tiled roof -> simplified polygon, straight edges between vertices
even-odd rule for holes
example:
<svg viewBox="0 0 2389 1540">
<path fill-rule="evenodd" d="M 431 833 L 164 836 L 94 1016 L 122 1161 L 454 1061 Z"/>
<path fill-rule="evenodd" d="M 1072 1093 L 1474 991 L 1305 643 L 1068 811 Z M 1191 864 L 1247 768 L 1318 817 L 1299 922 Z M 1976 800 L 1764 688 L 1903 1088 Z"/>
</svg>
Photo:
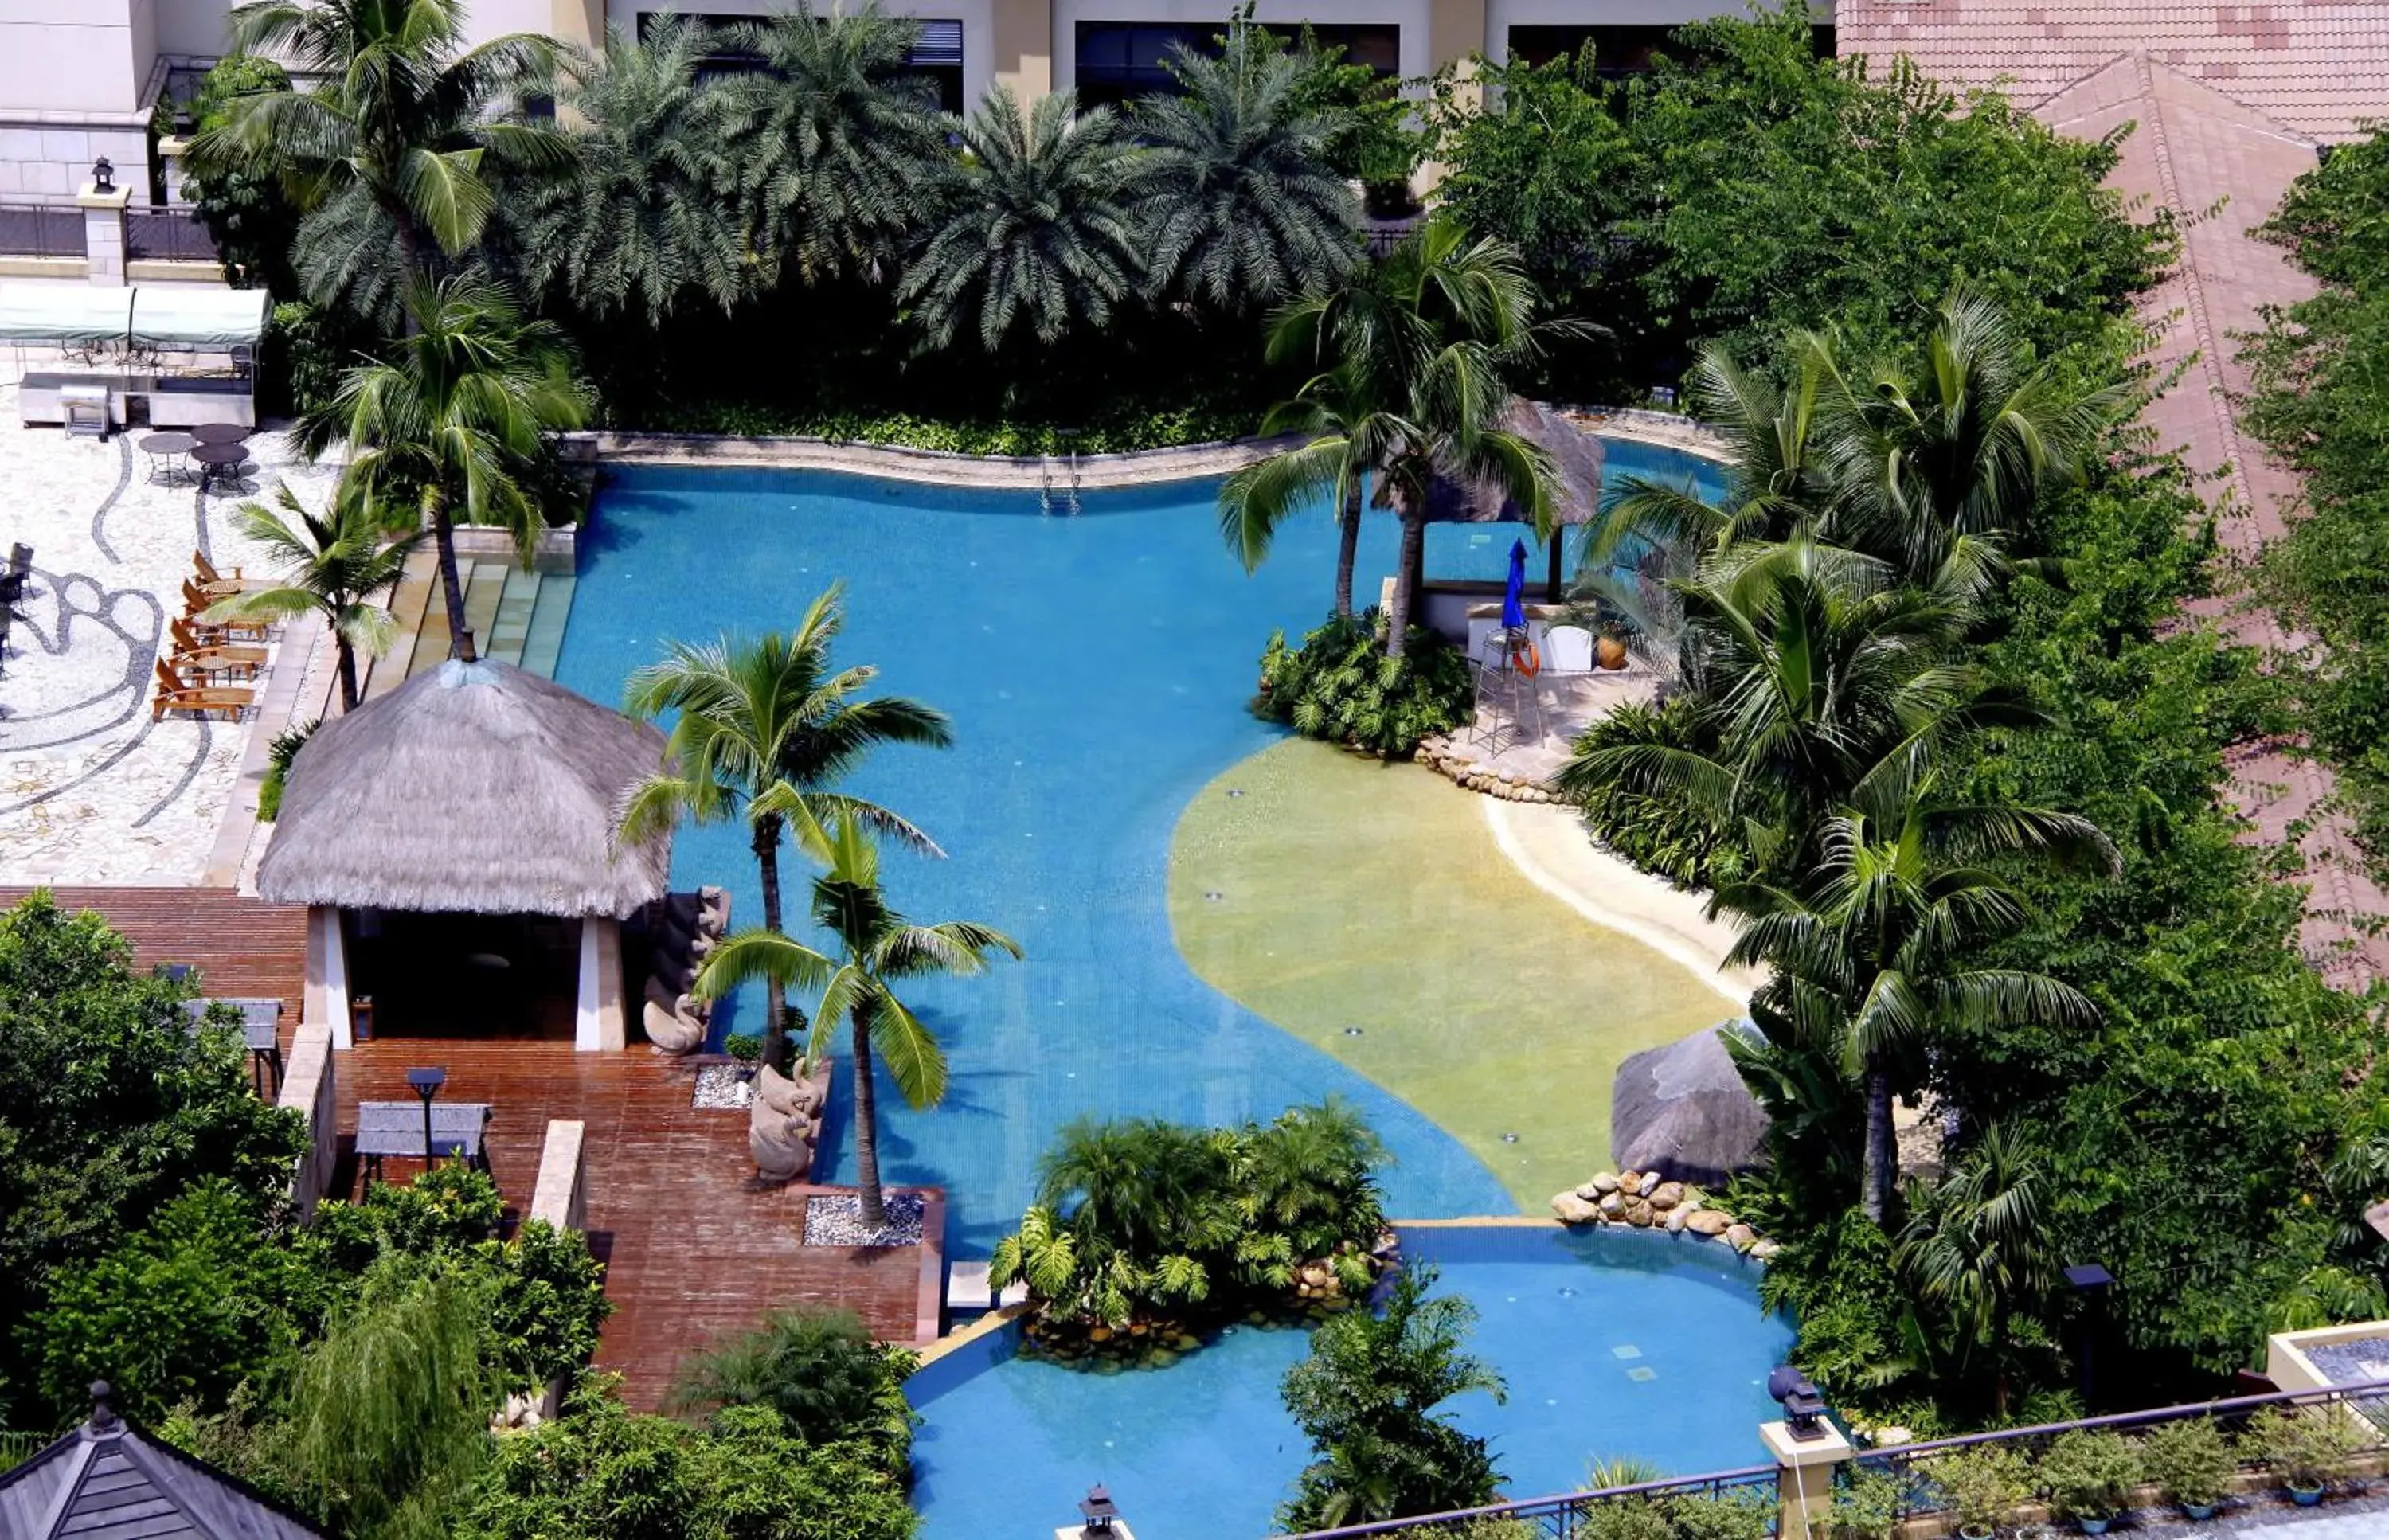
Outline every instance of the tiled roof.
<svg viewBox="0 0 2389 1540">
<path fill-rule="evenodd" d="M 167 1445 L 148 1440 L 114 1416 L 102 1400 L 92 1418 L 16 1469 L 0 1474 L 0 1540 L 320 1540 L 315 1533 L 238 1483 Z"/>
<path fill-rule="evenodd" d="M 2031 5 L 2007 0 L 1840 0 L 1835 8 L 1838 52 L 1867 55 L 1883 65 L 1900 53 L 1911 57 L 1923 73 L 1951 86 L 1987 86 L 1999 82 L 2020 107 L 2036 107 L 2129 53 L 2144 55 L 2258 110 L 2288 130 L 2328 143 L 2359 137 L 2366 120 L 2389 119 L 2389 0 L 2275 0 L 2268 4 L 2200 4 L 2171 0 L 2076 0 Z"/>
</svg>

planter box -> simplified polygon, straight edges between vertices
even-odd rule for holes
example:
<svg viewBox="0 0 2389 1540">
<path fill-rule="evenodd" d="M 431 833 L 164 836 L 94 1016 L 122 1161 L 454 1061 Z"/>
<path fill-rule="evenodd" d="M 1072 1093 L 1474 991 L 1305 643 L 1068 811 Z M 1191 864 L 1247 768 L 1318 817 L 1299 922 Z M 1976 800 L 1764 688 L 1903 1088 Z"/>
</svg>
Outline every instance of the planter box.
<svg viewBox="0 0 2389 1540">
<path fill-rule="evenodd" d="M 457 554 L 481 564 L 502 562 L 519 566 L 519 553 L 510 531 L 490 528 L 460 527 L 454 530 L 454 543 Z M 548 528 L 540 535 L 531 568 L 541 573 L 571 574 L 577 570 L 577 528 Z"/>
</svg>

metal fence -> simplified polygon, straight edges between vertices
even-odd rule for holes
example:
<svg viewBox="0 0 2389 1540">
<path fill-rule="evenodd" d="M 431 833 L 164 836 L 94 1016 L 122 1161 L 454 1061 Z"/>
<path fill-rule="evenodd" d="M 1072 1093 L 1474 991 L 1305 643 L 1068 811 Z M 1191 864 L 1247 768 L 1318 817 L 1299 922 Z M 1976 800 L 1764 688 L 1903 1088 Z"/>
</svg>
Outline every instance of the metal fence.
<svg viewBox="0 0 2389 1540">
<path fill-rule="evenodd" d="M 1484 1534 L 1534 1537 L 1538 1540 L 1572 1540 L 1587 1532 L 1592 1513 L 1610 1505 L 1642 1505 L 1657 1508 L 1686 1499 L 1743 1501 L 1772 1511 L 1777 1502 L 1779 1470 L 1770 1465 L 1657 1481 L 1310 1533 L 1290 1540 L 1420 1540 Z"/>
<path fill-rule="evenodd" d="M 172 209 L 127 209 L 125 216 L 126 255 L 130 259 L 214 262 L 220 259 L 216 245 L 203 222 L 191 210 Z"/>
<path fill-rule="evenodd" d="M 15 206 L 0 208 L 0 255 L 47 259 L 83 259 L 86 255 L 83 212 L 78 207 Z"/>
</svg>

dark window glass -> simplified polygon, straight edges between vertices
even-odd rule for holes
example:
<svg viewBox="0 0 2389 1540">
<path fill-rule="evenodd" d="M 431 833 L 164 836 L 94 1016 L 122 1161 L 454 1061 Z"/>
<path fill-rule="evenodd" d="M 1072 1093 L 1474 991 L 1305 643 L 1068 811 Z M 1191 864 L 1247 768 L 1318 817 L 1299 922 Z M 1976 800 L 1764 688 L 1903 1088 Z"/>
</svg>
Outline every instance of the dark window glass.
<svg viewBox="0 0 2389 1540">
<path fill-rule="evenodd" d="M 1118 21 L 1079 22 L 1076 27 L 1077 92 L 1082 105 L 1118 104 L 1153 94 L 1175 94 L 1179 85 L 1168 67 L 1177 45 L 1206 55 L 1217 55 L 1227 22 L 1162 23 Z M 1306 26 L 1298 23 L 1271 23 L 1268 29 L 1284 38 L 1297 39 L 1306 29 L 1322 47 L 1342 46 L 1347 62 L 1361 63 L 1390 78 L 1399 71 L 1400 28 L 1392 24 L 1350 24 Z"/>
<path fill-rule="evenodd" d="M 958 19 L 919 18 L 919 33 L 906 59 L 913 73 L 932 89 L 941 110 L 957 113 L 964 109 L 962 81 L 963 51 L 963 23 Z M 767 19 L 762 16 L 654 11 L 639 12 L 636 32 L 643 40 L 649 36 L 658 21 L 667 14 L 712 28 L 723 41 L 700 71 L 700 78 L 712 79 L 747 72 L 759 67 L 755 55 L 730 43 L 733 28 Z"/>
</svg>

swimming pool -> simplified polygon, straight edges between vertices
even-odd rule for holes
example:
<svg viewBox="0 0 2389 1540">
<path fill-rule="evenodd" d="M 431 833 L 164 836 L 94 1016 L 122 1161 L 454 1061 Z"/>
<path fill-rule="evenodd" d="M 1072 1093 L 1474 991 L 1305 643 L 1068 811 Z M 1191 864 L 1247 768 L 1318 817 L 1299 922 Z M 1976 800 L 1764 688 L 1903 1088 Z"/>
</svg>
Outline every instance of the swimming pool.
<svg viewBox="0 0 2389 1540">
<path fill-rule="evenodd" d="M 1178 957 L 1168 924 L 1166 871 L 1172 825 L 1188 799 L 1215 775 L 1281 736 L 1245 710 L 1270 630 L 1297 634 L 1325 616 L 1332 592 L 1334 527 L 1324 516 L 1291 521 L 1260 572 L 1246 576 L 1219 537 L 1210 481 L 1087 495 L 1078 516 L 1042 515 L 1035 494 L 954 490 L 806 472 L 628 469 L 608 479 L 582 539 L 578 588 L 556 677 L 596 700 L 620 701 L 630 670 L 657 657 L 665 640 L 790 628 L 817 592 L 845 582 L 849 622 L 837 658 L 879 665 L 884 690 L 924 698 L 954 718 L 953 750 L 882 749 L 850 786 L 913 818 L 950 852 L 944 862 L 890 854 L 884 872 L 892 902 L 918 920 L 975 919 L 1006 929 L 1028 954 L 977 980 L 923 984 L 913 1001 L 948 1049 L 952 1088 L 941 1107 L 917 1114 L 882 1093 L 882 1171 L 890 1181 L 947 1187 L 949 1255 L 985 1255 L 1031 1197 L 1036 1162 L 1061 1124 L 1089 1113 L 1231 1123 L 1335 1093 L 1361 1105 L 1396 1157 L 1386 1177 L 1390 1212 L 1423 1216 L 1509 1213 L 1512 1201 L 1480 1162 L 1410 1106 L 1204 986 Z M 673 846 L 673 883 L 727 886 L 739 924 L 760 914 L 754 861 L 737 827 L 684 828 Z M 1373 592 L 1394 556 L 1394 522 L 1373 517 L 1362 538 L 1360 592 Z M 821 1171 L 833 1181 L 852 1172 L 850 1101 L 833 1100 Z M 760 991 L 746 991 L 716 1013 L 722 1029 L 760 1030 Z M 1689 458 L 1622 445 L 1612 465 L 1691 472 Z"/>
<path fill-rule="evenodd" d="M 1405 1228 L 1404 1254 L 1440 1267 L 1439 1292 L 1464 1294 L 1481 1314 L 1468 1346 L 1506 1378 L 1506 1404 L 1475 1393 L 1450 1404 L 1464 1430 L 1489 1438 L 1511 1495 L 1525 1498 L 1582 1487 L 1589 1460 L 1632 1456 L 1683 1475 L 1765 1463 L 1757 1426 L 1776 1413 L 1763 1382 L 1793 1342 L 1790 1324 L 1760 1315 L 1754 1288 L 1759 1268 L 1718 1244 L 1644 1232 L 1567 1232 L 1552 1226 Z M 1088 1484 L 1105 1483 L 1140 1540 L 1259 1540 L 1309 1453 L 1277 1397 L 1280 1379 L 1309 1349 L 1303 1330 L 1241 1327 L 1165 1369 L 1100 1375 L 1016 1355 L 1010 1329 L 965 1345 L 916 1374 L 906 1388 L 924 1420 L 915 1441 L 916 1504 L 925 1517 L 924 1540 L 969 1540 L 995 1533 L 1031 1534 L 1063 1524 Z"/>
</svg>

